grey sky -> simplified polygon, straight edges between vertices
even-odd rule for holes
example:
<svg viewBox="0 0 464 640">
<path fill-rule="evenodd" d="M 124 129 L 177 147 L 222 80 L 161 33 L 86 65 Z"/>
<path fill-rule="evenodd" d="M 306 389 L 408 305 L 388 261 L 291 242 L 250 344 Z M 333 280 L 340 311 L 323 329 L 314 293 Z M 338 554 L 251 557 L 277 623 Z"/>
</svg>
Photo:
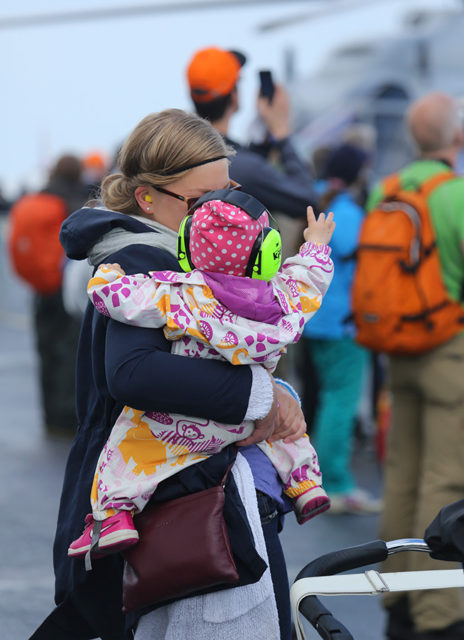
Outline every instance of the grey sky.
<svg viewBox="0 0 464 640">
<path fill-rule="evenodd" d="M 332 4 L 323 0 L 305 3 L 288 1 L 282 3 L 227 9 L 223 8 L 177 13 L 61 25 L 29 27 L 1 31 L 0 44 L 3 96 L 0 106 L 0 119 L 3 125 L 3 151 L 0 161 L 0 183 L 10 196 L 21 185 L 31 187 L 41 184 L 50 163 L 62 152 L 86 153 L 97 148 L 112 154 L 120 141 L 145 114 L 169 107 L 191 109 L 184 77 L 185 66 L 192 53 L 200 47 L 214 45 L 243 50 L 250 57 L 241 81 L 242 110 L 234 122 L 232 134 L 241 140 L 253 115 L 258 68 L 271 68 L 278 79 L 283 80 L 283 51 L 291 46 L 295 50 L 298 74 L 305 75 L 314 71 L 332 47 L 348 42 L 395 32 L 400 28 L 400 16 L 412 8 L 457 6 L 454 0 L 372 0 L 369 6 L 353 8 L 264 34 L 259 33 L 256 27 L 263 22 L 312 9 L 316 11 Z M 130 4 L 115 0 L 41 0 L 2 0 L 0 17 Z"/>
</svg>

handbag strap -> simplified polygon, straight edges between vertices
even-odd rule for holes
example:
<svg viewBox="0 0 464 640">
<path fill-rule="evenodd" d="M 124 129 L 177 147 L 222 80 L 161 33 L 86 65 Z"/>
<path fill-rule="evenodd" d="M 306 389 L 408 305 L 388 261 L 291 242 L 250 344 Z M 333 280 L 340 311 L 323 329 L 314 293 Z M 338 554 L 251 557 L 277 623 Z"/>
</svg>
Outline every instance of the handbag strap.
<svg viewBox="0 0 464 640">
<path fill-rule="evenodd" d="M 232 468 L 236 461 L 236 456 L 238 452 L 238 448 L 234 446 L 235 454 L 236 454 L 232 462 L 228 466 L 222 479 L 218 485 L 224 488 L 228 476 Z"/>
</svg>

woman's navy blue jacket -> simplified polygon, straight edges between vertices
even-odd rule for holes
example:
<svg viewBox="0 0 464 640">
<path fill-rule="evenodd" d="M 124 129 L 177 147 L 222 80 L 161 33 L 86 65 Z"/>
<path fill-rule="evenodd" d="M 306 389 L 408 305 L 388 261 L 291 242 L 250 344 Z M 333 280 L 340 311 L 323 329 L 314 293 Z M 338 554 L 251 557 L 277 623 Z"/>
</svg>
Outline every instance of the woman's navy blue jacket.
<svg viewBox="0 0 464 640">
<path fill-rule="evenodd" d="M 91 631 L 81 637 L 119 640 L 125 637 L 122 630 L 125 623 L 121 609 L 121 583 L 122 561 L 118 554 L 94 561 L 92 572 L 86 572 L 83 561 L 67 558 L 68 545 L 82 533 L 85 515 L 90 512 L 90 490 L 99 454 L 117 417 L 125 404 L 144 411 L 171 411 L 232 424 L 240 424 L 247 410 L 252 378 L 249 366 L 235 367 L 217 360 L 193 359 L 170 354 L 170 345 L 161 330 L 133 327 L 113 321 L 100 314 L 89 303 L 83 322 L 78 352 L 77 377 L 77 407 L 79 428 L 72 445 L 66 467 L 54 546 L 54 565 L 56 580 L 55 600 L 58 605 L 75 608 L 77 619 L 85 619 Z M 63 223 L 60 239 L 69 258 L 84 259 L 92 246 L 111 229 L 121 228 L 134 234 L 134 243 L 106 257 L 105 261 L 119 263 L 127 273 L 145 272 L 165 269 L 180 270 L 177 260 L 164 250 L 137 242 L 137 233 L 157 232 L 133 218 L 110 211 L 94 209 L 82 209 L 75 212 Z M 223 455 L 214 456 L 206 472 L 210 480 L 201 479 L 200 464 L 193 467 L 186 482 L 198 490 L 203 485 L 218 482 L 231 456 L 226 449 Z"/>
</svg>

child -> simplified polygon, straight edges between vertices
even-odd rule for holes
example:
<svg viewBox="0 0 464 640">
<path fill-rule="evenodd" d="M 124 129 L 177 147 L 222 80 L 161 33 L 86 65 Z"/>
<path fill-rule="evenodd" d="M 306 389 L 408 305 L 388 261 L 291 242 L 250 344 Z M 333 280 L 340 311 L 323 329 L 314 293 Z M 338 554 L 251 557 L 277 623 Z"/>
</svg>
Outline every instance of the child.
<svg viewBox="0 0 464 640">
<path fill-rule="evenodd" d="M 200 206 L 194 210 L 187 239 L 190 260 L 197 268 L 185 274 L 166 271 L 126 276 L 119 265 L 101 265 L 88 285 L 88 295 L 98 311 L 120 321 L 146 327 L 164 327 L 165 336 L 173 342 L 172 351 L 180 355 L 225 359 L 234 364 L 260 364 L 270 372 L 274 370 L 286 345 L 299 339 L 305 323 L 317 310 L 332 278 L 333 268 L 328 243 L 335 227 L 332 213 L 315 218 L 311 206 L 307 211 L 308 226 L 303 233 L 305 241 L 297 256 L 288 259 L 280 272 L 274 275 L 280 265 L 280 235 L 273 229 L 279 247 L 272 245 L 270 261 L 277 262 L 269 282 L 244 276 L 256 245 L 260 246 L 269 231 L 267 210 L 262 206 L 254 216 L 242 208 L 220 200 L 203 199 Z M 211 420 L 157 412 L 144 412 L 126 406 L 116 422 L 98 461 L 91 494 L 93 514 L 87 516 L 84 533 L 69 546 L 68 555 L 80 558 L 88 553 L 96 557 L 128 548 L 137 542 L 138 534 L 132 522 L 132 515 L 142 510 L 160 482 L 183 468 L 201 461 L 230 444 L 245 439 L 253 432 L 254 424 L 250 420 L 234 426 L 217 423 Z M 292 500 L 298 522 L 302 523 L 329 508 L 330 502 L 322 486 L 316 452 L 305 435 L 295 442 L 267 441 L 258 445 L 272 461 L 282 480 L 285 494 Z M 259 255 L 256 262 L 266 264 L 266 256 Z M 185 257 L 179 248 L 179 258 Z"/>
</svg>

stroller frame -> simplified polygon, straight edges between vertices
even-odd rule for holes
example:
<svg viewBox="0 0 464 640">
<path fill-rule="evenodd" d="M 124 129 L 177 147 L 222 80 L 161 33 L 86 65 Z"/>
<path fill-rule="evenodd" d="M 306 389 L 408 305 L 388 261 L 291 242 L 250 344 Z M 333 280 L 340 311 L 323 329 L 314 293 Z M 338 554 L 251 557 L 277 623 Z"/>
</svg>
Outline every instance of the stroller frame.
<svg viewBox="0 0 464 640">
<path fill-rule="evenodd" d="M 360 573 L 341 575 L 333 575 L 345 571 L 384 561 L 388 555 L 404 551 L 431 552 L 423 539 L 402 539 L 388 542 L 379 540 L 333 552 L 317 558 L 305 566 L 295 579 L 290 591 L 291 606 L 298 640 L 306 640 L 299 613 L 306 618 L 324 640 L 354 640 L 350 632 L 321 604 L 316 595 L 377 595 L 387 592 L 464 587 L 464 571 L 460 569 L 403 572 L 393 573 L 381 573 L 373 569 Z"/>
</svg>

